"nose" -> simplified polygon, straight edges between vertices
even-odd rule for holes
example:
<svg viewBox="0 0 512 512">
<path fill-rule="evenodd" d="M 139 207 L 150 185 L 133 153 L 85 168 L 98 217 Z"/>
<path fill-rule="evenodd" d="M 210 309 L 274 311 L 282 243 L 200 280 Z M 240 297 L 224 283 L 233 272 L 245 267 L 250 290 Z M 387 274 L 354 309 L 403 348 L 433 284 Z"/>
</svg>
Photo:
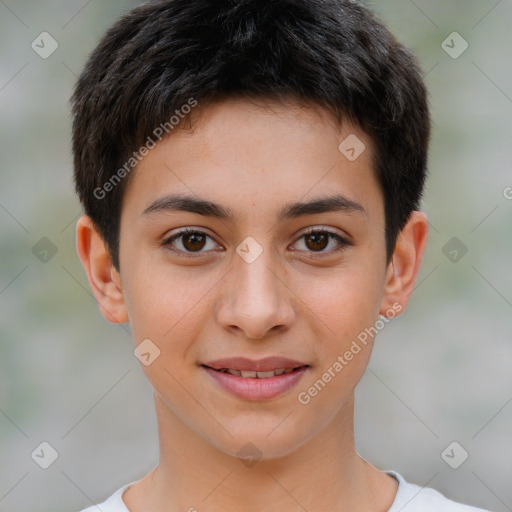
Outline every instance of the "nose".
<svg viewBox="0 0 512 512">
<path fill-rule="evenodd" d="M 269 252 L 265 250 L 256 260 L 249 263 L 235 253 L 232 271 L 228 273 L 223 295 L 217 306 L 217 320 L 223 328 L 233 331 L 238 331 L 248 338 L 253 339 L 260 339 L 266 337 L 270 331 L 285 330 L 291 326 L 296 313 L 293 304 L 293 294 L 286 284 L 282 265 L 272 258 Z"/>
</svg>

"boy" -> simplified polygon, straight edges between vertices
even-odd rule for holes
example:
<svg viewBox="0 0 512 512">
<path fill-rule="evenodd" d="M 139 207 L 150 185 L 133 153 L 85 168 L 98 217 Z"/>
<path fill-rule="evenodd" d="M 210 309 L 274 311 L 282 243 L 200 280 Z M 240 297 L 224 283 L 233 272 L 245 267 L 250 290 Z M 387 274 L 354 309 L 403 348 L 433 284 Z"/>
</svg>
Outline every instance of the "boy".
<svg viewBox="0 0 512 512">
<path fill-rule="evenodd" d="M 430 122 L 425 88 L 416 60 L 364 6 L 350 0 L 280 0 L 261 2 L 254 0 L 168 0 L 149 3 L 131 11 L 109 30 L 91 56 L 73 94 L 75 184 L 86 213 L 77 223 L 77 250 L 102 314 L 112 323 L 130 322 L 138 357 L 154 391 L 160 442 L 160 462 L 147 476 L 120 489 L 98 507 L 104 512 L 248 511 L 469 512 L 479 509 L 455 503 L 433 490 L 409 484 L 396 471 L 381 472 L 356 453 L 353 428 L 354 390 L 366 368 L 378 326 L 404 311 L 417 277 L 427 238 L 427 219 L 418 209 L 426 172 Z"/>
</svg>

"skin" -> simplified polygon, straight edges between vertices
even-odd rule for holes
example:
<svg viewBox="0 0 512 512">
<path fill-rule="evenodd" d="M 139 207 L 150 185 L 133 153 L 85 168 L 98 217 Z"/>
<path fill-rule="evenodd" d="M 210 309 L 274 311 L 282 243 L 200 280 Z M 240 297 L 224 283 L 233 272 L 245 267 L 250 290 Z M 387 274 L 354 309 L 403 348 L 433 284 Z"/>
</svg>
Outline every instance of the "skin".
<svg viewBox="0 0 512 512">
<path fill-rule="evenodd" d="M 404 311 L 414 286 L 427 238 L 427 216 L 415 211 L 400 235 L 390 263 L 386 259 L 384 233 L 385 223 L 383 198 L 371 164 L 372 141 L 362 130 L 346 121 L 341 128 L 318 106 L 262 100 L 230 99 L 197 110 L 193 131 L 178 131 L 157 144 L 138 166 L 127 187 L 122 210 L 120 233 L 120 272 L 113 268 L 106 245 L 86 215 L 77 222 L 77 249 L 102 314 L 112 323 L 130 322 L 136 346 L 149 337 L 161 352 L 150 366 L 141 365 L 154 390 L 160 440 L 159 465 L 125 492 L 123 498 L 130 511 L 216 511 L 282 512 L 339 510 L 385 512 L 391 505 L 397 493 L 397 482 L 360 457 L 356 452 L 353 427 L 354 389 L 366 369 L 373 344 L 373 339 L 305 406 L 298 401 L 298 392 L 306 391 L 351 345 L 358 335 L 398 304 Z M 257 359 L 271 355 L 288 357 L 311 365 L 297 386 L 277 398 L 253 402 L 236 398 L 218 386 L 198 364 L 233 355 Z M 143 216 L 144 210 L 157 199 L 175 192 L 207 199 L 234 211 L 232 222 L 190 212 L 162 211 Z M 277 222 L 277 212 L 287 203 L 310 200 L 339 193 L 362 206 L 364 211 L 323 212 Z M 173 241 L 174 252 L 161 243 L 184 227 L 199 228 L 211 237 L 196 246 L 185 236 Z M 355 134 L 367 148 L 355 161 L 349 161 L 337 148 L 349 134 Z M 302 236 L 307 228 L 332 230 L 352 243 L 336 253 L 339 243 L 334 237 L 317 246 L 311 236 Z M 249 235 L 260 244 L 264 252 L 250 265 L 236 253 L 237 246 Z M 236 455 L 248 441 L 262 453 L 260 461 L 248 468 Z"/>
</svg>

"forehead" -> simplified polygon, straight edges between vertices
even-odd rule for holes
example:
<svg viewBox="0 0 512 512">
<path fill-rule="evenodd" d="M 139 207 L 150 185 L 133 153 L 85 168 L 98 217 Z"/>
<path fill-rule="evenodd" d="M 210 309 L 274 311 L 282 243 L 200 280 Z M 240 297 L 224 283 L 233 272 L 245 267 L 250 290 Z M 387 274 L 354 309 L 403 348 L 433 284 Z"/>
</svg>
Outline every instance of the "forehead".
<svg viewBox="0 0 512 512">
<path fill-rule="evenodd" d="M 326 110 L 315 104 L 302 104 L 272 100 L 230 99 L 213 103 L 203 107 L 199 104 L 192 114 L 190 130 L 178 130 L 155 145 L 137 166 L 125 192 L 125 205 L 136 208 L 141 213 L 166 192 L 200 196 L 229 206 L 232 212 L 271 204 L 282 214 L 282 204 L 305 197 L 339 193 L 358 203 L 369 200 L 378 203 L 380 199 L 373 194 L 378 187 L 372 168 L 372 140 L 359 127 L 345 120 L 340 126 Z M 360 154 L 353 160 L 353 153 L 346 153 L 346 140 Z M 378 210 L 381 205 L 367 205 L 370 211 L 375 206 Z"/>
</svg>

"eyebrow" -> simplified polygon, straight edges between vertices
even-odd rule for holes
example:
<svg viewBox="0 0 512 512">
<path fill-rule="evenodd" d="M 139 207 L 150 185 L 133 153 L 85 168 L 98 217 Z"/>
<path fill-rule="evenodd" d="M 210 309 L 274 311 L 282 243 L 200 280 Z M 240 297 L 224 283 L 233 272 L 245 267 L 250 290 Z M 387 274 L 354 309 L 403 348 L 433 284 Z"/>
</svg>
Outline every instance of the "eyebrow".
<svg viewBox="0 0 512 512">
<path fill-rule="evenodd" d="M 165 212 L 189 212 L 232 222 L 235 218 L 235 214 L 232 210 L 214 202 L 191 196 L 176 194 L 172 194 L 157 199 L 144 210 L 141 216 L 145 216 L 156 213 Z M 297 218 L 301 216 L 332 212 L 359 213 L 367 217 L 367 212 L 361 204 L 342 195 L 333 195 L 335 196 L 322 197 L 306 202 L 300 202 L 290 203 L 284 206 L 278 213 L 277 218 L 278 222 Z"/>
</svg>

